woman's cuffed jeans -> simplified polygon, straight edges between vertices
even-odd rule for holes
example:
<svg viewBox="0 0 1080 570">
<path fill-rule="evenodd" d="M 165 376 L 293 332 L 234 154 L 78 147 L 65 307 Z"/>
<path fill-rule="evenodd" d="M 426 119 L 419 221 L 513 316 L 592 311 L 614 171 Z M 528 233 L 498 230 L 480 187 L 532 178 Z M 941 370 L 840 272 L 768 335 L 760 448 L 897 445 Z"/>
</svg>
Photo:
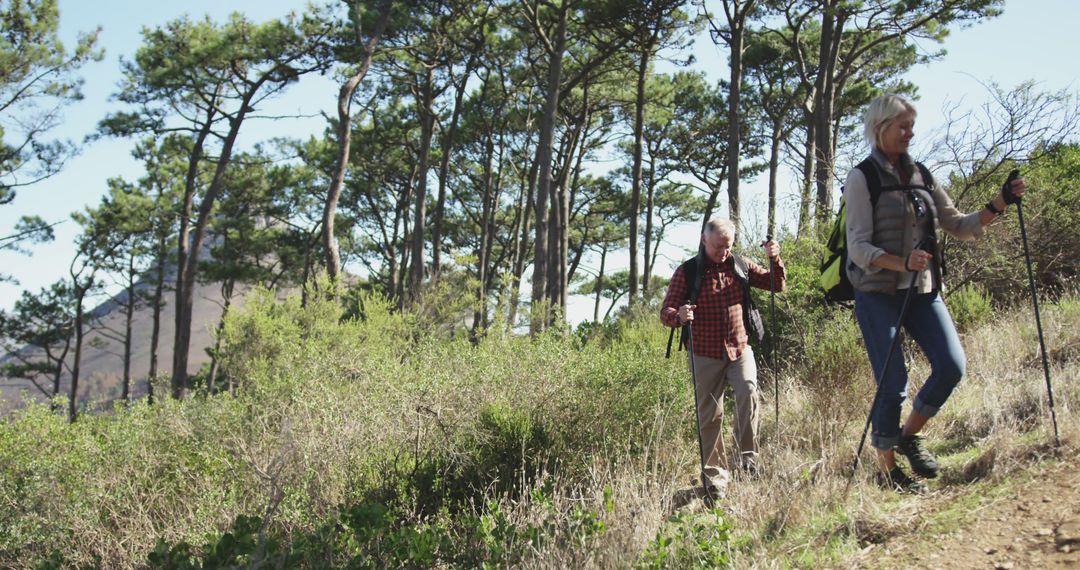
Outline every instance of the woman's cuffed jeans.
<svg viewBox="0 0 1080 570">
<path fill-rule="evenodd" d="M 872 422 L 871 447 L 888 451 L 898 443 L 901 432 L 900 418 L 902 405 L 907 396 L 907 374 L 902 347 L 902 343 L 898 343 L 886 370 L 882 372 L 889 349 L 897 333 L 896 327 L 907 291 L 901 290 L 893 294 L 855 292 L 855 314 L 863 336 L 870 362 L 881 391 L 877 405 L 871 414 Z M 942 299 L 937 292 L 923 294 L 913 293 L 902 327 L 917 343 L 930 363 L 931 373 L 912 403 L 914 410 L 927 417 L 935 416 L 947 400 L 965 372 L 965 355 L 953 322 Z"/>
</svg>

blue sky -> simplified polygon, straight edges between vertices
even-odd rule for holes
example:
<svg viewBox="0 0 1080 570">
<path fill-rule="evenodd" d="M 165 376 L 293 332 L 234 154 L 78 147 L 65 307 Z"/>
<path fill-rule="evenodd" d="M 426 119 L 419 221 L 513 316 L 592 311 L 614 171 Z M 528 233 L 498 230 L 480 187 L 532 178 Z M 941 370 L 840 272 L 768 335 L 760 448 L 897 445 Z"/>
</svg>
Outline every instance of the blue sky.
<svg viewBox="0 0 1080 570">
<path fill-rule="evenodd" d="M 1036 80 L 1043 90 L 1080 89 L 1080 67 L 1071 58 L 1080 52 L 1075 23 L 1080 22 L 1080 2 L 1073 0 L 1007 0 L 1004 15 L 965 29 L 954 30 L 945 43 L 946 58 L 911 71 L 907 77 L 920 87 L 918 134 L 929 132 L 942 121 L 941 107 L 949 100 L 972 108 L 986 100 L 986 89 L 979 83 L 996 82 L 1007 90 L 1025 80 Z M 159 0 L 60 0 L 61 35 L 70 46 L 78 32 L 102 26 L 100 40 L 107 53 L 104 60 L 84 68 L 84 100 L 67 109 L 65 125 L 53 133 L 56 137 L 79 140 L 93 131 L 100 118 L 120 107 L 108 100 L 120 80 L 119 58 L 130 58 L 141 43 L 140 30 L 145 26 L 157 26 L 186 13 L 197 19 L 207 15 L 218 22 L 236 10 L 258 22 L 303 9 L 304 2 L 288 0 L 186 0 L 178 3 Z M 78 228 L 70 219 L 70 212 L 98 202 L 110 177 L 119 176 L 132 180 L 141 175 L 139 165 L 130 158 L 131 142 L 123 140 L 101 140 L 89 146 L 58 175 L 35 186 L 22 189 L 14 203 L 0 208 L 0 235 L 10 230 L 21 215 L 37 214 L 49 221 L 68 220 L 56 227 L 57 241 L 35 247 L 30 257 L 6 252 L 0 253 L 0 272 L 16 276 L 22 286 L 0 285 L 0 308 L 10 308 L 23 288 L 36 290 L 66 275 L 73 250 L 71 244 Z M 242 148 L 273 136 L 305 136 L 323 131 L 324 121 L 317 113 L 333 109 L 337 88 L 329 78 L 302 81 L 274 103 L 275 110 L 283 114 L 316 115 L 313 119 L 245 124 L 239 144 Z M 695 48 L 699 67 L 717 76 L 726 73 L 726 51 L 700 39 Z M 682 256 L 681 248 L 694 247 L 696 230 L 691 226 L 673 234 L 671 247 L 663 253 L 673 263 Z M 751 215 L 764 213 L 765 179 L 745 182 Z M 591 304 L 579 299 L 570 306 L 572 322 L 591 317 Z M 666 274 L 670 263 L 661 260 L 656 272 Z M 781 194 L 794 191 L 781 185 Z"/>
</svg>

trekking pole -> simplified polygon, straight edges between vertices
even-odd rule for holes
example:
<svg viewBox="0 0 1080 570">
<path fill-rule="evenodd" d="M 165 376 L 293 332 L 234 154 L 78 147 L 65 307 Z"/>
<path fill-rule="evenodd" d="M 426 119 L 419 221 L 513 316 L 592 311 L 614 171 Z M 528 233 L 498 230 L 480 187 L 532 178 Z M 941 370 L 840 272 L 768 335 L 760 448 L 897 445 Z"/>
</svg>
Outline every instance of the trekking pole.
<svg viewBox="0 0 1080 570">
<path fill-rule="evenodd" d="M 686 345 L 691 371 L 694 393 L 694 404 L 693 402 L 695 416 L 697 437 L 699 445 L 699 454 L 701 469 L 700 476 L 707 499 L 711 502 L 715 498 L 712 497 L 709 483 L 706 479 L 705 470 L 705 466 L 704 443 L 701 432 L 701 421 L 699 408 L 698 404 L 699 400 L 696 365 L 693 349 L 692 320 L 683 325 L 684 329 L 687 333 L 687 341 Z"/>
<path fill-rule="evenodd" d="M 1051 380 L 1048 364 L 1048 360 L 1040 314 L 1027 236 L 1024 221 L 1021 197 L 1013 196 L 1009 187 L 1012 181 L 1019 177 L 1019 170 L 1012 170 L 1003 188 L 1003 196 L 1007 202 L 1014 202 L 1016 206 L 1022 239 L 1029 284 L 1034 310 L 1046 386 L 1048 394 L 1050 412 L 1053 426 L 1056 446 L 1061 447 L 1060 439 L 1054 404 Z"/>
<path fill-rule="evenodd" d="M 920 272 L 913 272 L 912 278 L 906 293 L 895 328 L 895 335 L 891 343 L 881 370 L 880 374 L 876 375 L 876 387 L 874 399 L 865 423 L 847 484 L 845 490 L 850 486 L 859 464 L 861 453 L 865 443 L 867 433 L 874 413 L 878 405 L 881 393 L 881 387 L 890 362 L 901 337 L 901 329 L 914 292 L 916 288 L 916 283 Z"/>
<path fill-rule="evenodd" d="M 780 397 L 779 386 L 779 372 L 777 364 L 776 355 L 777 346 L 776 337 L 775 304 L 776 291 L 775 272 L 776 269 L 774 259 L 769 256 L 770 276 L 770 311 L 769 315 L 770 323 L 770 335 L 772 341 L 770 345 L 770 353 L 771 367 L 774 380 L 774 401 L 776 430 L 779 434 L 779 401 Z M 770 235 L 766 235 L 766 242 L 772 241 L 773 237 Z"/>
</svg>

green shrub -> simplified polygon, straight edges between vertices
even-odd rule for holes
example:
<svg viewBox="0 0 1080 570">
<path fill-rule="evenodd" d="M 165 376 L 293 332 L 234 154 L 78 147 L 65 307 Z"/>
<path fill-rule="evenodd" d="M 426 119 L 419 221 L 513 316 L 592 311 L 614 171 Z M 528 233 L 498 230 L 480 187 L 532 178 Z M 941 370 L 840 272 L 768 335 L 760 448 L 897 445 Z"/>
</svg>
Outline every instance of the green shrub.
<svg viewBox="0 0 1080 570">
<path fill-rule="evenodd" d="M 804 426 L 804 431 L 824 441 L 815 441 L 814 445 L 823 444 L 841 432 L 851 418 L 859 416 L 873 397 L 874 378 L 865 350 L 860 329 L 851 311 L 838 308 L 830 313 L 817 327 L 804 338 L 802 345 L 805 351 L 800 367 L 804 372 L 800 374 L 801 382 L 805 387 L 809 397 L 804 404 L 805 413 L 800 416 L 815 423 L 811 426 Z"/>
<path fill-rule="evenodd" d="M 637 564 L 637 568 L 650 570 L 692 568 L 724 568 L 731 567 L 730 548 L 732 526 L 723 516 L 718 509 L 702 514 L 692 514 L 682 513 L 674 515 L 660 528 L 655 539 L 648 547 Z"/>
<path fill-rule="evenodd" d="M 968 283 L 948 294 L 947 301 L 948 308 L 959 332 L 965 332 L 987 321 L 994 313 L 989 296 L 983 287 Z"/>
<path fill-rule="evenodd" d="M 515 495 L 532 482 L 541 468 L 544 458 L 552 454 L 553 439 L 540 421 L 531 417 L 528 412 L 510 407 L 504 404 L 491 404 L 480 413 L 476 458 L 477 473 L 484 476 L 477 484 L 493 483 L 497 494 L 508 493 Z"/>
</svg>

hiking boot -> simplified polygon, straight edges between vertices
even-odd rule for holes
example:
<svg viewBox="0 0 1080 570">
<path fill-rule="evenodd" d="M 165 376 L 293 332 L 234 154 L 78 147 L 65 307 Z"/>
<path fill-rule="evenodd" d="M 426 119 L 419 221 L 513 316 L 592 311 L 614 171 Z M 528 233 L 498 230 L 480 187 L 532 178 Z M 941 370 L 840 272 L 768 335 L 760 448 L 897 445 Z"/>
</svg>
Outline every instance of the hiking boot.
<svg viewBox="0 0 1080 570">
<path fill-rule="evenodd" d="M 713 481 L 703 480 L 703 501 L 706 507 L 711 509 L 726 496 L 727 480 Z"/>
<path fill-rule="evenodd" d="M 879 473 L 879 483 L 884 487 L 895 491 L 899 493 L 920 494 L 924 494 L 928 491 L 928 487 L 920 481 L 909 476 L 897 465 L 892 470 L 887 473 Z"/>
<path fill-rule="evenodd" d="M 922 437 L 918 434 L 913 434 L 908 436 L 901 436 L 895 449 L 907 457 L 913 471 L 920 476 L 927 478 L 937 478 L 939 468 L 935 458 L 926 448 Z"/>
<path fill-rule="evenodd" d="M 721 490 L 714 486 L 704 487 L 703 492 L 702 501 L 706 508 L 710 509 L 714 508 L 717 502 L 723 498 L 724 494 Z"/>
<path fill-rule="evenodd" d="M 742 464 L 740 470 L 747 480 L 756 480 L 764 477 L 763 469 L 755 462 L 750 461 Z"/>
</svg>

